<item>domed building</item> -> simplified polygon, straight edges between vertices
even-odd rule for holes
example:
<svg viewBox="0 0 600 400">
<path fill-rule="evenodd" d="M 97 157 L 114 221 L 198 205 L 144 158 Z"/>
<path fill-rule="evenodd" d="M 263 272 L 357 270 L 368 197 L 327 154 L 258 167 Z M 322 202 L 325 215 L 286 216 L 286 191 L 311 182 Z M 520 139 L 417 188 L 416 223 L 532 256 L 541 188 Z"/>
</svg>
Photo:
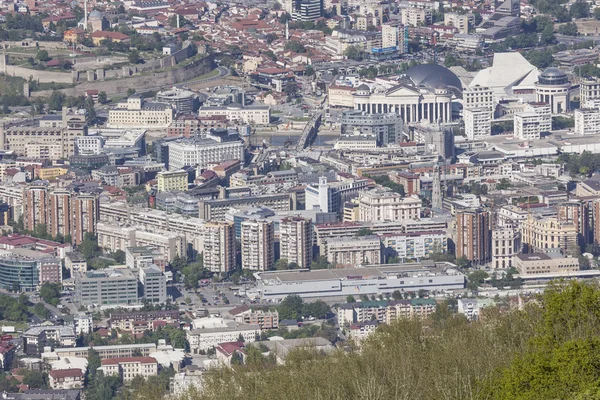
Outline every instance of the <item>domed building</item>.
<svg viewBox="0 0 600 400">
<path fill-rule="evenodd" d="M 461 80 L 450 70 L 440 65 L 434 64 L 424 64 L 409 68 L 406 72 L 406 82 L 387 88 L 370 88 L 366 85 L 360 85 L 354 94 L 354 108 L 369 114 L 392 113 L 400 114 L 405 123 L 413 123 L 425 120 L 431 123 L 442 122 L 450 122 L 452 118 L 452 97 L 460 95 L 462 88 Z"/>
<path fill-rule="evenodd" d="M 571 86 L 567 74 L 555 67 L 549 67 L 541 73 L 535 86 L 536 90 L 536 97 L 538 102 L 549 104 L 553 114 L 557 114 L 571 110 L 570 109 L 570 90 Z"/>
</svg>

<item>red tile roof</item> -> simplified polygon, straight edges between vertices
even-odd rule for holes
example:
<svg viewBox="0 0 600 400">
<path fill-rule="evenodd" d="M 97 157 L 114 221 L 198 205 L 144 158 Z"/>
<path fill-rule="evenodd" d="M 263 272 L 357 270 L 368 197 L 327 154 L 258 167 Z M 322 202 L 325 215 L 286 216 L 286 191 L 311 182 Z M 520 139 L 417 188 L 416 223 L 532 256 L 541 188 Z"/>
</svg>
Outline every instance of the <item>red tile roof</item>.
<svg viewBox="0 0 600 400">
<path fill-rule="evenodd" d="M 120 32 L 104 31 L 96 31 L 89 36 L 92 38 L 105 38 L 115 40 L 125 40 L 130 38 L 129 36 L 124 34 Z"/>
<path fill-rule="evenodd" d="M 115 365 L 121 363 L 134 363 L 153 364 L 157 363 L 156 359 L 152 357 L 122 357 L 118 358 L 111 358 L 100 361 L 102 365 Z"/>
<path fill-rule="evenodd" d="M 76 368 L 72 369 L 54 370 L 53 370 L 49 372 L 49 374 L 52 378 L 57 379 L 69 377 L 76 377 L 83 378 L 83 374 L 81 370 Z"/>
</svg>

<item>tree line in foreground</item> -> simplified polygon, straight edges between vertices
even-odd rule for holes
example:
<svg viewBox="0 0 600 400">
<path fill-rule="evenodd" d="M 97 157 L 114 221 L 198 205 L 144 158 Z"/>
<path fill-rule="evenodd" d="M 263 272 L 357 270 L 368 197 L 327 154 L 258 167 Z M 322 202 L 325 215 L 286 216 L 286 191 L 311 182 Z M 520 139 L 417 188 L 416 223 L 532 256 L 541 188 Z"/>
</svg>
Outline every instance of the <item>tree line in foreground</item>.
<svg viewBox="0 0 600 400">
<path fill-rule="evenodd" d="M 432 317 L 426 320 L 400 320 L 388 326 L 381 326 L 376 333 L 364 342 L 360 350 L 345 348 L 328 355 L 308 350 L 295 351 L 289 354 L 284 365 L 257 363 L 207 371 L 203 392 L 191 391 L 179 400 L 258 399 L 419 399 L 600 399 L 600 306 L 600 288 L 596 285 L 572 282 L 554 284 L 542 295 L 522 308 L 502 313 L 495 309 L 487 310 L 479 321 L 468 323 L 463 316 L 451 313 L 445 305 L 441 305 Z"/>
</svg>

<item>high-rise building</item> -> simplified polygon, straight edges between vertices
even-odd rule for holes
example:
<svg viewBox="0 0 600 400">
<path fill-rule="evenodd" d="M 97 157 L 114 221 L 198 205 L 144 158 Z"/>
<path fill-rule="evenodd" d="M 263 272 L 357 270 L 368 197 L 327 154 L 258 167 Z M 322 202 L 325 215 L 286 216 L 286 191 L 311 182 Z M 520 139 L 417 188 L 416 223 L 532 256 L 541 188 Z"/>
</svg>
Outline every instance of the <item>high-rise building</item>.
<svg viewBox="0 0 600 400">
<path fill-rule="evenodd" d="M 435 165 L 433 173 L 432 196 L 431 205 L 433 209 L 437 209 L 441 210 L 443 206 L 443 198 L 441 188 L 441 184 L 440 169 L 439 165 Z"/>
<path fill-rule="evenodd" d="M 544 103 L 530 103 L 525 106 L 525 112 L 515 113 L 514 118 L 514 133 L 515 137 L 526 140 L 531 139 L 538 139 L 541 137 L 541 133 L 548 132 L 552 129 L 552 123 L 551 110 L 550 106 Z"/>
<path fill-rule="evenodd" d="M 71 192 L 67 190 L 61 189 L 53 191 L 48 194 L 47 221 L 47 232 L 53 237 L 60 235 L 64 237 L 71 234 L 71 221 L 72 217 L 71 204 Z"/>
<path fill-rule="evenodd" d="M 492 118 L 494 113 L 494 98 L 493 91 L 490 87 L 477 85 L 467 88 L 463 91 L 463 95 L 464 109 L 471 108 L 483 108 L 488 110 L 490 114 L 490 118 Z"/>
<path fill-rule="evenodd" d="M 86 232 L 95 233 L 97 223 L 99 219 L 99 200 L 96 194 L 76 193 L 63 189 L 50 190 L 44 186 L 32 186 L 24 190 L 24 214 L 23 221 L 25 229 L 33 231 L 35 227 L 45 223 L 47 232 L 54 237 L 61 235 L 65 237 L 70 234 L 72 244 L 80 244 L 83 240 Z"/>
<path fill-rule="evenodd" d="M 294 0 L 293 3 L 293 10 L 291 16 L 293 21 L 301 21 L 303 22 L 314 21 L 319 18 L 323 15 L 323 0 Z"/>
<path fill-rule="evenodd" d="M 468 139 L 472 140 L 491 135 L 491 114 L 487 108 L 465 108 L 463 112 L 465 128 L 465 133 Z"/>
<path fill-rule="evenodd" d="M 572 222 L 561 222 L 557 217 L 534 217 L 530 215 L 521 225 L 522 239 L 524 246 L 524 250 L 529 253 L 534 252 L 539 252 L 543 253 L 560 251 L 565 255 L 574 255 L 578 253 L 579 247 L 577 241 L 578 235 L 576 225 Z"/>
<path fill-rule="evenodd" d="M 571 200 L 569 201 L 558 204 L 557 208 L 558 214 L 558 219 L 560 222 L 573 223 L 578 234 L 578 243 L 584 245 L 592 242 L 592 233 L 590 227 L 590 209 L 594 206 L 585 201 L 575 200 Z"/>
<path fill-rule="evenodd" d="M 33 231 L 37 225 L 46 224 L 47 220 L 48 188 L 42 185 L 35 185 L 28 188 L 24 191 L 24 202 L 23 200 L 24 207 L 23 226 L 25 230 Z"/>
<path fill-rule="evenodd" d="M 521 252 L 521 234 L 519 230 L 511 225 L 500 227 L 492 229 L 492 268 L 502 268 L 500 269 L 510 268 L 515 266 L 515 256 Z"/>
<path fill-rule="evenodd" d="M 455 252 L 457 258 L 463 257 L 475 264 L 484 264 L 490 261 L 491 257 L 491 223 L 489 211 L 479 208 L 477 209 L 465 209 L 456 211 L 456 247 Z"/>
<path fill-rule="evenodd" d="M 201 251 L 203 255 L 203 259 L 204 267 L 214 273 L 227 273 L 235 268 L 235 236 L 233 223 L 208 223 L 204 225 L 201 240 Z"/>
<path fill-rule="evenodd" d="M 288 217 L 281 220 L 279 225 L 280 239 L 280 258 L 285 259 L 290 263 L 295 263 L 301 268 L 309 268 L 312 259 L 313 249 L 313 227 L 312 220 L 300 217 Z"/>
<path fill-rule="evenodd" d="M 151 265 L 148 267 L 139 269 L 139 280 L 143 288 L 143 298 L 150 303 L 157 303 L 161 304 L 167 301 L 166 284 L 166 278 L 163 272 L 155 265 Z"/>
<path fill-rule="evenodd" d="M 594 108 L 582 108 L 574 110 L 574 130 L 575 134 L 580 135 L 595 135 L 600 133 L 600 109 Z"/>
<path fill-rule="evenodd" d="M 242 268 L 255 271 L 265 271 L 273 268 L 274 261 L 274 227 L 272 221 L 251 219 L 241 222 L 241 256 Z"/>
</svg>

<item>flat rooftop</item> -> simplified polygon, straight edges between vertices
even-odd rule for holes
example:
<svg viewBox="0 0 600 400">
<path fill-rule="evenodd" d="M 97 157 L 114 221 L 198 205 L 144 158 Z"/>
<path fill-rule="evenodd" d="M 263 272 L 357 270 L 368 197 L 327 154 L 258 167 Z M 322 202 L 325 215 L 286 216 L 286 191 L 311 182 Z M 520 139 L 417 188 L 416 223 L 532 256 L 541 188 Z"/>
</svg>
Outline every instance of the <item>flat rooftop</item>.
<svg viewBox="0 0 600 400">
<path fill-rule="evenodd" d="M 280 283 L 317 281 L 338 280 L 367 279 L 384 279 L 389 276 L 415 276 L 452 275 L 457 273 L 452 264 L 441 263 L 436 265 L 432 263 L 428 265 L 417 263 L 411 264 L 379 265 L 364 267 L 321 270 L 297 270 L 277 271 L 259 272 L 254 275 L 258 278 L 262 280 L 264 284 L 279 282 Z"/>
</svg>

